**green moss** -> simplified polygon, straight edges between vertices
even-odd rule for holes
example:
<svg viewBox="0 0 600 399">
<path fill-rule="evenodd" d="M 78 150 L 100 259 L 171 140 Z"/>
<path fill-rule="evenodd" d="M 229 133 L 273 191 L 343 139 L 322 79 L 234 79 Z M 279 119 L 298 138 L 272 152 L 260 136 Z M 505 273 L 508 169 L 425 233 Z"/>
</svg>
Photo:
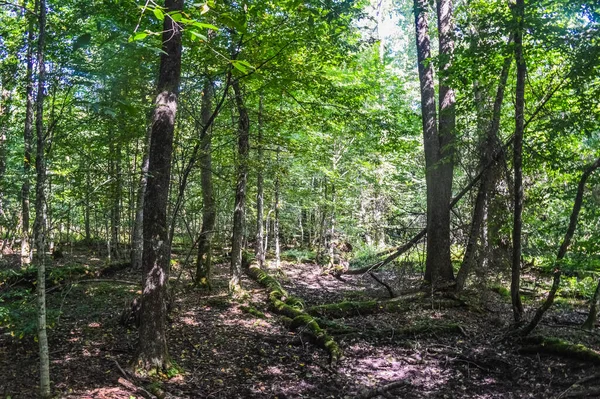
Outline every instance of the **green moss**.
<svg viewBox="0 0 600 399">
<path fill-rule="evenodd" d="M 266 317 L 264 313 L 258 310 L 251 306 L 247 306 L 243 305 L 239 307 L 243 312 L 247 313 L 253 316 L 261 319 L 265 319 Z"/>
<path fill-rule="evenodd" d="M 581 344 L 575 344 L 568 341 L 553 337 L 533 336 L 523 340 L 524 345 L 520 350 L 521 353 L 545 353 L 570 358 L 595 364 L 600 364 L 600 353 L 597 352 Z"/>
</svg>

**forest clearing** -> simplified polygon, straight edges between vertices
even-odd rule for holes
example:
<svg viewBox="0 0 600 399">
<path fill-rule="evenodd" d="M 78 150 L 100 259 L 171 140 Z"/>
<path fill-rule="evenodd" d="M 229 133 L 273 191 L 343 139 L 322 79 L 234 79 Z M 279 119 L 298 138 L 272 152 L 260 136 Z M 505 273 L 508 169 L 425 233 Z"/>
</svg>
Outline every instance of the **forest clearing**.
<svg viewBox="0 0 600 399">
<path fill-rule="evenodd" d="M 600 2 L 585 0 L 211 0 L 205 1 L 155 0 L 0 0 L 0 398 L 33 398 L 573 398 L 600 397 L 600 150 Z"/>
</svg>

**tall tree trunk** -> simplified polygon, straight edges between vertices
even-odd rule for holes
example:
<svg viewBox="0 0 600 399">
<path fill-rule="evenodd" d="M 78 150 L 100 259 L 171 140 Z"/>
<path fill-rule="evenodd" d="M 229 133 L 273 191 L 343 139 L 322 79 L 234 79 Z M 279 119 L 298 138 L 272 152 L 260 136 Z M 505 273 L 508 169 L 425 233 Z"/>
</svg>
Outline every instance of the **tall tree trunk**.
<svg viewBox="0 0 600 399">
<path fill-rule="evenodd" d="M 279 269 L 281 265 L 281 259 L 280 236 L 280 173 L 277 169 L 275 179 L 275 194 L 274 215 L 274 219 L 273 232 L 274 238 L 275 252 L 276 268 Z M 279 146 L 277 147 L 276 162 L 277 168 L 279 168 L 280 158 L 280 150 Z"/>
<path fill-rule="evenodd" d="M 142 270 L 143 244 L 143 230 L 144 208 L 144 200 L 148 178 L 149 156 L 151 133 L 151 125 L 146 131 L 145 144 L 143 150 L 143 154 L 139 181 L 137 189 L 137 194 L 135 212 L 135 217 L 132 236 L 131 265 L 135 270 Z"/>
<path fill-rule="evenodd" d="M 263 244 L 264 238 L 264 174 L 264 159 L 263 136 L 263 98 L 261 94 L 259 101 L 258 126 L 258 136 L 257 145 L 258 149 L 257 184 L 257 197 L 256 201 L 257 213 L 256 229 L 255 252 L 260 268 L 264 268 L 265 252 Z"/>
<path fill-rule="evenodd" d="M 110 221 L 111 227 L 110 238 L 112 242 L 111 248 L 113 257 L 118 260 L 119 256 L 119 241 L 120 219 L 121 189 L 121 173 L 120 169 L 121 157 L 121 145 L 116 134 L 110 135 L 117 140 L 117 143 L 111 142 L 110 146 L 111 148 L 111 170 L 110 172 L 113 183 L 111 189 L 111 195 L 112 205 L 110 211 Z"/>
<path fill-rule="evenodd" d="M 202 220 L 202 227 L 198 244 L 198 250 L 196 279 L 196 283 L 210 288 L 212 244 L 213 233 L 215 225 L 216 215 L 216 211 L 212 180 L 212 134 L 211 130 L 202 129 L 200 162 L 201 172 L 201 181 L 203 201 Z M 213 94 L 213 84 L 211 80 L 207 78 L 204 87 L 204 94 L 202 99 L 201 112 L 202 123 L 204 128 L 210 123 Z"/>
<path fill-rule="evenodd" d="M 85 236 L 85 240 L 88 245 L 91 243 L 91 222 L 90 209 L 91 205 L 90 200 L 90 194 L 92 189 L 91 186 L 91 179 L 90 172 L 89 168 L 85 168 L 86 172 L 86 186 L 84 206 L 84 220 Z"/>
<path fill-rule="evenodd" d="M 456 280 L 456 288 L 458 292 L 463 289 L 469 273 L 475 261 L 477 243 L 486 211 L 485 207 L 487 202 L 487 197 L 490 190 L 491 176 L 493 165 L 483 170 L 473 211 L 470 233 L 463 261 Z M 493 162 L 494 156 L 492 152 L 498 147 L 498 134 L 500 123 L 501 110 L 504 97 L 504 93 L 512 59 L 512 57 L 507 57 L 504 62 L 501 73 L 494 104 L 491 122 L 487 129 L 487 133 L 483 144 L 481 148 L 482 153 L 481 158 L 481 163 L 482 167 Z"/>
<path fill-rule="evenodd" d="M 171 18 L 165 18 L 163 23 L 162 50 L 158 83 L 158 90 L 152 124 L 147 187 L 145 195 L 143 230 L 144 241 L 143 258 L 143 289 L 141 303 L 138 349 L 133 364 L 134 368 L 164 370 L 169 367 L 170 362 L 168 354 L 166 335 L 166 309 L 170 251 L 167 222 L 167 207 L 174 131 L 181 71 L 181 55 L 182 51 L 181 36 L 181 27 Z M 167 12 L 183 11 L 183 0 L 165 0 L 165 8 Z"/>
<path fill-rule="evenodd" d="M 524 0 L 516 0 L 516 4 L 513 9 L 517 26 L 515 34 L 515 57 L 517 69 L 516 95 L 515 106 L 515 130 L 513 150 L 514 180 L 514 194 L 513 239 L 512 270 L 511 285 L 511 297 L 514 319 L 516 323 L 520 322 L 522 317 L 523 309 L 520 296 L 520 266 L 522 242 L 521 240 L 522 228 L 523 193 L 522 158 L 522 153 L 524 129 L 524 97 L 526 68 L 523 53 L 524 9 Z"/>
<path fill-rule="evenodd" d="M 541 320 L 544 314 L 552 305 L 556 294 L 560 285 L 561 269 L 561 264 L 573 238 L 578 222 L 578 217 L 582 207 L 583 201 L 583 197 L 587 180 L 592 173 L 600 167 L 600 157 L 589 167 L 585 170 L 579 182 L 576 196 L 570 218 L 570 222 L 561 245 L 557 254 L 556 263 L 556 267 L 554 273 L 553 284 L 547 298 L 542 305 L 537 310 L 532 319 L 519 333 L 524 336 L 528 335 L 538 324 Z M 584 328 L 590 329 L 594 326 L 592 322 L 591 326 L 584 324 Z M 596 308 L 593 300 L 592 305 L 592 309 Z"/>
<path fill-rule="evenodd" d="M 33 115 L 34 111 L 33 96 L 34 87 L 33 76 L 33 70 L 34 58 L 33 54 L 34 44 L 34 18 L 29 15 L 29 21 L 27 39 L 26 70 L 26 102 L 24 132 L 24 147 L 23 170 L 24 176 L 21 191 L 22 221 L 21 244 L 21 264 L 24 265 L 30 264 L 32 255 L 30 244 L 30 181 L 33 141 Z M 37 0 L 35 7 L 37 13 Z"/>
<path fill-rule="evenodd" d="M 249 118 L 238 81 L 234 81 L 232 85 L 239 117 L 238 122 L 238 154 L 237 181 L 235 197 L 235 204 L 233 222 L 232 252 L 231 263 L 231 279 L 229 283 L 229 290 L 231 294 L 241 289 L 240 280 L 242 272 L 242 252 L 244 229 L 246 188 L 248 171 L 249 135 Z"/>
<path fill-rule="evenodd" d="M 40 361 L 40 393 L 42 397 L 51 397 L 50 382 L 49 353 L 46 324 L 45 261 L 45 252 L 47 229 L 46 198 L 46 172 L 45 145 L 46 141 L 44 127 L 44 91 L 46 70 L 44 57 L 46 33 L 46 0 L 39 0 L 39 12 L 38 16 L 39 26 L 37 54 L 37 62 L 38 72 L 36 106 L 36 134 L 37 138 L 36 159 L 36 195 L 35 208 L 36 214 L 33 227 L 36 256 L 35 263 L 38 269 L 37 282 L 37 305 L 38 337 Z"/>
<path fill-rule="evenodd" d="M 426 166 L 427 202 L 427 252 L 425 280 L 435 284 L 440 279 L 453 279 L 453 273 L 450 258 L 450 244 L 449 229 L 450 215 L 448 207 L 450 200 L 452 179 L 448 180 L 448 165 L 444 165 L 445 161 L 452 165 L 449 159 L 442 159 L 442 152 L 446 155 L 450 155 L 448 145 L 450 141 L 453 128 L 451 116 L 453 104 L 450 100 L 453 95 L 446 90 L 443 104 L 445 134 L 444 140 L 440 140 L 437 127 L 434 81 L 430 50 L 429 26 L 426 11 L 428 2 L 424 0 L 414 0 L 418 64 L 421 98 L 421 106 Z"/>
</svg>

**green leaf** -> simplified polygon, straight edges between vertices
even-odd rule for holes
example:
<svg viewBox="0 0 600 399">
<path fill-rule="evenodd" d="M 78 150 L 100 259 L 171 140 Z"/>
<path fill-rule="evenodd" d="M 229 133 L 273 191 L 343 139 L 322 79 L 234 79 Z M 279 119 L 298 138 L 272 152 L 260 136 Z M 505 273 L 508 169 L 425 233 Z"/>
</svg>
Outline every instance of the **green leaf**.
<svg viewBox="0 0 600 399">
<path fill-rule="evenodd" d="M 158 8 L 155 8 L 153 11 L 153 12 L 155 16 L 158 20 L 163 21 L 164 19 L 164 14 L 162 10 Z"/>
<path fill-rule="evenodd" d="M 243 61 L 233 60 L 231 61 L 232 65 L 237 69 L 243 73 L 247 73 L 247 69 L 242 62 Z"/>
<path fill-rule="evenodd" d="M 208 29 L 219 30 L 219 28 L 211 24 L 203 23 L 197 21 L 193 23 L 193 26 L 203 29 L 206 28 Z"/>
<path fill-rule="evenodd" d="M 129 38 L 129 42 L 142 40 L 148 36 L 148 33 L 144 32 L 140 32 L 142 33 L 138 33 L 134 36 Z"/>
<path fill-rule="evenodd" d="M 200 38 L 202 40 L 207 41 L 207 37 L 206 36 L 194 31 L 190 31 L 190 32 L 193 36 L 194 37 Z"/>
</svg>

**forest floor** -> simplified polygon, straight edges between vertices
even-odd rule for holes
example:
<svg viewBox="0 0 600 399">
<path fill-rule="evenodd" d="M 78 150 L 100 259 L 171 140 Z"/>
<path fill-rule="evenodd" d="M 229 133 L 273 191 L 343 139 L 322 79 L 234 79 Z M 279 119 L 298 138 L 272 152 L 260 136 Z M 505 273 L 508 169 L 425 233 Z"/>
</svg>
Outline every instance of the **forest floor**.
<svg viewBox="0 0 600 399">
<path fill-rule="evenodd" d="M 577 381 L 600 371 L 600 367 L 584 361 L 543 354 L 522 354 L 520 344 L 513 339 L 503 340 L 511 319 L 511 310 L 506 296 L 487 290 L 468 292 L 461 298 L 462 306 L 443 308 L 426 299 L 402 312 L 364 315 L 354 314 L 335 321 L 355 331 L 350 334 L 334 336 L 343 351 L 343 358 L 335 365 L 330 365 L 327 353 L 310 342 L 301 330 L 290 332 L 268 305 L 266 290 L 247 277 L 242 281 L 247 294 L 243 299 L 233 300 L 227 296 L 228 264 L 215 266 L 213 291 L 205 292 L 190 288 L 187 273 L 181 274 L 180 288 L 169 322 L 169 350 L 176 367 L 169 378 L 135 381 L 154 393 L 158 386 L 172 398 L 353 398 L 370 390 L 391 383 L 396 384 L 382 396 L 408 398 L 541 398 L 568 397 Z M 57 398 L 140 398 L 151 395 L 123 385 L 124 369 L 133 356 L 137 334 L 135 327 L 126 327 L 118 323 L 124 304 L 139 293 L 139 286 L 110 282 L 61 285 L 48 294 L 48 308 L 55 313 L 49 333 L 52 384 Z M 303 299 L 308 306 L 344 301 L 356 301 L 389 298 L 387 290 L 368 275 L 344 277 L 344 281 L 323 274 L 319 265 L 282 262 L 280 270 L 268 270 L 290 294 Z M 13 337 L 0 327 L 0 398 L 36 398 L 38 375 L 37 345 L 31 336 Z M 534 333 L 560 337 L 596 350 L 600 349 L 600 331 L 584 332 L 576 327 L 585 319 L 584 308 L 571 305 L 564 307 L 554 306 Z M 378 272 L 379 278 L 389 283 L 397 294 L 414 288 L 421 282 L 419 273 L 402 270 Z M 110 279 L 139 281 L 139 273 L 122 269 Z M 101 262 L 82 255 L 64 259 L 63 263 L 76 261 L 98 268 Z M 410 326 L 420 326 L 411 336 L 394 334 Z M 434 326 L 458 324 L 460 328 L 445 332 Z"/>
</svg>

